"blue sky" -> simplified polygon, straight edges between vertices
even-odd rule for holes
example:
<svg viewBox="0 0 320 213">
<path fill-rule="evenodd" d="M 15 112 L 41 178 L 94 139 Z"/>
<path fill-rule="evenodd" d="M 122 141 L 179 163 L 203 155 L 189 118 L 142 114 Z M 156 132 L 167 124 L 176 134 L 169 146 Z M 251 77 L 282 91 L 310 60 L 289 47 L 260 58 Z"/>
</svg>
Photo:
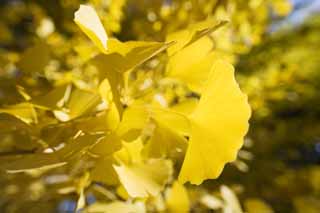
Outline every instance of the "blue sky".
<svg viewBox="0 0 320 213">
<path fill-rule="evenodd" d="M 287 25 L 298 25 L 302 23 L 305 19 L 311 15 L 316 13 L 320 13 L 320 0 L 291 0 L 294 6 L 294 9 L 292 13 L 285 19 L 274 23 L 270 28 L 271 32 L 275 31 L 280 28 Z"/>
</svg>

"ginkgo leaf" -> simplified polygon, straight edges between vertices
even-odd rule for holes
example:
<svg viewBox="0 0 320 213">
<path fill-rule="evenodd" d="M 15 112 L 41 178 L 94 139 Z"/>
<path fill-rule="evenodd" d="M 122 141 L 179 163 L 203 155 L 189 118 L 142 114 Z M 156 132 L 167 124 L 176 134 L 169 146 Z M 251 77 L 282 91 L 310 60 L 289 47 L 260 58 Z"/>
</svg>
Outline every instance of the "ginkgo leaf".
<svg viewBox="0 0 320 213">
<path fill-rule="evenodd" d="M 258 211 L 262 213 L 274 213 L 274 212 L 270 205 L 267 204 L 267 203 L 260 199 L 256 198 L 249 198 L 245 200 L 244 204 L 246 211 L 246 212 L 251 213 L 257 212 Z"/>
<path fill-rule="evenodd" d="M 117 128 L 116 132 L 123 140 L 128 141 L 132 141 L 136 139 L 140 134 L 142 129 L 144 128 L 149 119 L 149 113 L 145 107 L 141 106 L 133 106 L 125 109 L 122 119 L 118 127 Z"/>
<path fill-rule="evenodd" d="M 101 80 L 107 79 L 109 84 L 111 88 L 112 93 L 113 101 L 117 107 L 120 117 L 122 116 L 123 108 L 121 101 L 121 96 L 124 86 L 125 73 L 135 68 L 154 56 L 158 54 L 171 45 L 169 44 L 158 42 L 143 42 L 137 41 L 121 42 L 115 39 L 110 39 L 109 42 L 110 46 L 109 50 L 107 54 L 101 54 L 93 58 L 91 62 L 98 69 Z"/>
<path fill-rule="evenodd" d="M 158 194 L 164 187 L 164 186 L 168 181 L 172 173 L 172 165 L 171 161 L 167 160 L 159 159 L 152 159 L 144 163 L 135 163 L 131 165 L 127 165 L 123 164 L 119 166 L 114 166 L 114 170 L 115 169 L 119 177 L 120 181 L 128 193 L 132 197 L 146 197 L 150 195 L 154 196 Z"/>
<path fill-rule="evenodd" d="M 31 99 L 31 103 L 36 107 L 49 110 L 55 110 L 62 106 L 66 103 L 69 97 L 71 89 L 71 86 L 69 85 L 64 85 L 57 87 L 50 91 L 44 95 L 34 97 Z"/>
<path fill-rule="evenodd" d="M 68 116 L 69 114 L 69 119 L 71 119 L 82 116 L 86 113 L 88 113 L 96 107 L 101 101 L 99 94 L 95 92 L 85 91 L 86 90 L 75 89 L 71 94 L 70 99 L 67 105 L 67 106 L 69 110 Z"/>
<path fill-rule="evenodd" d="M 152 135 L 146 146 L 145 146 L 143 151 L 148 157 L 155 158 L 167 157 L 174 158 L 180 158 L 181 155 L 186 152 L 185 151 L 187 146 L 187 141 L 183 136 L 179 134 L 175 131 L 167 127 L 160 122 L 155 120 L 154 121 L 156 125 L 156 126 Z"/>
<path fill-rule="evenodd" d="M 189 212 L 190 208 L 190 203 L 186 188 L 178 182 L 174 182 L 172 187 L 168 193 L 166 197 L 167 209 L 168 207 L 169 212 L 175 213 L 176 212 L 181 212 L 181 213 L 185 212 Z"/>
<path fill-rule="evenodd" d="M 221 173 L 223 168 L 226 163 L 235 160 L 237 152 L 243 143 L 243 139 L 248 129 L 248 122 L 251 112 L 246 95 L 242 93 L 235 79 L 233 66 L 221 60 L 215 62 L 198 105 L 194 111 L 190 116 L 192 127 L 190 139 L 186 154 L 179 176 L 179 180 L 183 183 L 189 181 L 194 184 L 199 184 L 208 179 L 217 178 Z"/>
<path fill-rule="evenodd" d="M 43 41 L 37 42 L 34 46 L 29 48 L 22 54 L 20 59 L 18 63 L 17 62 L 17 67 L 23 71 L 23 72 L 32 73 L 36 72 L 41 73 L 45 72 L 44 71 L 45 66 L 49 63 L 50 59 L 50 47 Z"/>
<path fill-rule="evenodd" d="M 106 53 L 108 48 L 107 44 L 108 38 L 108 37 L 104 28 L 100 20 L 98 15 L 94 9 L 90 6 L 84 5 L 80 5 L 80 7 L 75 13 L 74 21 L 80 28 L 94 43 L 103 53 Z"/>
<path fill-rule="evenodd" d="M 121 142 L 120 138 L 115 134 L 112 133 L 108 134 L 102 138 L 100 138 L 98 142 L 93 146 L 90 149 L 90 153 L 100 156 L 106 156 L 110 155 L 115 152 L 121 149 Z"/>
<path fill-rule="evenodd" d="M 176 43 L 170 47 L 168 48 L 168 52 L 169 56 L 171 56 L 175 54 L 180 50 L 187 47 L 188 46 L 208 35 L 223 26 L 228 22 L 226 21 L 220 21 L 218 22 L 212 19 L 209 19 L 204 21 L 196 23 L 188 27 L 188 29 L 182 30 L 175 32 L 172 33 L 167 36 L 166 41 L 169 42 L 175 41 Z"/>
<path fill-rule="evenodd" d="M 150 116 L 154 119 L 161 123 L 168 128 L 174 131 L 183 136 L 189 136 L 191 131 L 191 124 L 189 119 L 185 114 L 172 110 L 166 108 L 152 107 L 150 109 L 151 114 Z"/>
<path fill-rule="evenodd" d="M 113 163 L 114 165 L 116 163 L 114 158 L 111 156 L 104 156 L 106 157 L 99 158 L 95 164 L 94 168 L 91 171 L 91 180 L 103 183 L 107 185 L 115 185 L 119 184 L 119 181 L 118 176 L 113 167 Z"/>
<path fill-rule="evenodd" d="M 235 193 L 228 187 L 224 185 L 223 184 L 220 188 L 221 195 L 225 202 L 224 205 L 224 212 L 230 212 L 239 213 L 243 213 L 240 203 Z"/>
<path fill-rule="evenodd" d="M 153 42 L 135 41 L 121 42 L 115 39 L 110 39 L 108 43 L 110 44 L 109 50 L 107 54 L 101 54 L 95 57 L 93 60 L 94 63 L 103 63 L 103 69 L 100 69 L 101 74 L 108 72 L 117 72 L 121 73 L 129 71 L 142 64 L 151 58 L 160 53 L 170 46 L 173 43 Z"/>
<path fill-rule="evenodd" d="M 109 43 L 110 47 L 110 50 L 108 55 L 109 59 L 116 59 L 114 60 L 109 60 L 109 62 L 116 71 L 121 72 L 125 72 L 130 70 L 142 64 L 151 58 L 157 55 L 163 51 L 171 46 L 173 42 L 164 43 L 162 42 L 157 42 L 135 41 L 121 42 L 116 39 L 110 39 Z"/>
<path fill-rule="evenodd" d="M 141 202 L 131 203 L 118 201 L 114 201 L 110 203 L 95 203 L 87 208 L 86 207 L 86 212 L 91 213 L 100 213 L 98 212 L 105 213 L 142 213 L 146 212 L 144 204 Z"/>
<path fill-rule="evenodd" d="M 28 103 L 24 102 L 26 103 L 22 103 L 14 105 L 9 106 L 4 108 L 0 108 L 0 113 L 6 113 L 14 116 L 19 119 L 28 124 L 35 123 L 37 123 L 37 115 L 35 110 L 32 104 Z"/>
<path fill-rule="evenodd" d="M 56 155 L 52 154 L 37 153 L 37 154 L 28 155 L 24 155 L 16 158 L 17 159 L 11 159 L 11 162 L 8 163 L 1 167 L 3 168 L 9 173 L 15 173 L 31 171 L 38 170 L 46 170 L 51 169 L 62 166 L 66 164 L 66 162 L 60 160 Z"/>
<path fill-rule="evenodd" d="M 213 44 L 209 37 L 204 37 L 199 40 L 177 52 L 176 54 L 170 57 L 166 68 L 166 72 L 168 76 L 173 77 L 178 77 L 181 75 L 186 75 L 183 73 L 193 65 L 198 64 L 200 64 L 201 60 L 207 56 L 213 48 Z M 189 78 L 195 77 L 194 74 L 192 76 L 189 72 Z M 203 72 L 200 68 L 196 71 L 198 72 Z M 186 79 L 181 79 L 184 80 Z"/>
<path fill-rule="evenodd" d="M 139 104 L 128 107 L 124 112 L 123 117 L 117 129 L 117 134 L 127 141 L 131 141 L 137 138 L 150 120 L 151 118 L 156 120 L 160 122 L 167 127 L 175 131 L 184 136 L 189 135 L 190 129 L 191 128 L 190 123 L 188 117 L 181 113 L 176 112 L 172 110 L 164 108 L 155 107 L 147 105 L 137 105 Z"/>
<path fill-rule="evenodd" d="M 191 114 L 193 112 L 199 101 L 197 98 L 188 98 L 188 99 L 178 103 L 170 107 L 171 110 L 178 112 L 182 114 L 187 115 Z"/>
<path fill-rule="evenodd" d="M 104 134 L 91 134 L 93 135 L 88 134 L 86 135 L 82 135 L 75 138 L 69 139 L 71 140 L 67 143 L 65 145 L 62 149 L 55 152 L 59 157 L 61 159 L 67 160 L 71 159 L 74 155 L 82 154 L 85 150 L 89 151 L 92 148 L 99 143 L 99 141 L 105 137 Z"/>
<path fill-rule="evenodd" d="M 143 147 L 142 139 L 138 138 L 136 140 L 130 143 L 124 142 L 122 144 L 122 149 L 115 153 L 114 156 L 117 160 L 124 164 L 128 165 L 136 163 L 140 163 L 142 162 L 142 158 L 141 154 Z"/>
<path fill-rule="evenodd" d="M 197 50 L 192 48 L 194 44 L 195 45 L 199 45 L 198 51 L 202 52 L 206 50 L 200 50 L 209 46 L 210 48 L 210 44 L 206 45 L 205 42 L 201 43 L 201 39 L 200 41 L 196 42 L 192 45 L 178 53 L 169 61 L 167 69 L 168 75 L 169 76 L 179 80 L 184 83 L 193 91 L 201 94 L 204 84 L 203 84 L 207 79 L 212 68 L 214 61 L 222 57 L 215 52 L 211 52 L 208 48 L 208 51 L 206 55 L 197 54 Z M 190 54 L 189 57 L 198 58 L 194 61 L 190 60 L 182 65 L 181 61 L 186 56 L 183 54 Z M 177 58 L 181 55 L 181 58 Z"/>
</svg>

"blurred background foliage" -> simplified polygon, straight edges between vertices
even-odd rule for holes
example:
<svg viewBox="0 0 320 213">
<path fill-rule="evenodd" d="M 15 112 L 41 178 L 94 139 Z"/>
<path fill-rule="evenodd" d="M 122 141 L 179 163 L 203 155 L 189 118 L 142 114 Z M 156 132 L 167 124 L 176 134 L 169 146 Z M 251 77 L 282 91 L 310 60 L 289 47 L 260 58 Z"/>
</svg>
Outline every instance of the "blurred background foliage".
<svg viewBox="0 0 320 213">
<path fill-rule="evenodd" d="M 219 179 L 205 182 L 201 187 L 187 186 L 192 212 L 229 212 L 238 212 L 239 208 L 247 212 L 320 212 L 320 206 L 320 107 L 320 96 L 318 92 L 320 88 L 320 16 L 316 13 L 320 1 L 252 0 L 92 0 L 87 1 L 73 0 L 64 1 L 26 0 L 0 0 L 0 105 L 5 106 L 19 103 L 31 97 L 38 97 L 57 87 L 70 83 L 80 89 L 91 90 L 97 86 L 97 73 L 86 63 L 90 53 L 95 54 L 88 41 L 73 22 L 73 15 L 81 3 L 90 3 L 97 11 L 110 37 L 114 36 L 123 41 L 131 40 L 164 41 L 168 34 L 191 26 L 200 22 L 204 24 L 209 20 L 229 20 L 228 24 L 211 35 L 215 51 L 235 65 L 237 78 L 243 91 L 247 93 L 253 110 L 250 129 L 243 148 L 239 153 L 238 160 L 227 166 Z M 85 168 L 75 169 L 79 162 L 75 162 L 69 177 L 63 176 L 63 171 L 58 168 L 55 175 L 51 173 L 6 174 L 3 170 L 0 174 L 0 212 L 41 212 L 46 211 L 71 212 L 75 210 L 79 194 L 70 189 L 70 185 L 81 185 L 85 176 Z M 43 146 L 42 141 L 34 138 L 45 140 L 61 140 L 75 134 L 73 129 L 64 130 L 64 126 L 53 129 L 41 129 L 41 125 L 51 124 L 52 118 L 42 111 L 36 132 L 6 113 L 0 114 L 0 161 L 10 161 L 12 155 L 29 153 Z M 125 200 L 121 189 L 110 189 L 98 182 L 87 187 L 85 199 L 88 204 L 98 201 Z M 158 79 L 164 57 L 160 56 L 136 70 L 136 81 L 131 92 L 136 95 L 137 87 L 148 78 Z M 180 90 L 165 87 L 160 89 L 169 101 L 182 94 Z M 161 211 L 164 200 L 148 200 L 150 211 Z M 30 49 L 40 53 L 36 55 L 28 54 Z M 155 72 L 147 72 L 151 68 Z"/>
</svg>

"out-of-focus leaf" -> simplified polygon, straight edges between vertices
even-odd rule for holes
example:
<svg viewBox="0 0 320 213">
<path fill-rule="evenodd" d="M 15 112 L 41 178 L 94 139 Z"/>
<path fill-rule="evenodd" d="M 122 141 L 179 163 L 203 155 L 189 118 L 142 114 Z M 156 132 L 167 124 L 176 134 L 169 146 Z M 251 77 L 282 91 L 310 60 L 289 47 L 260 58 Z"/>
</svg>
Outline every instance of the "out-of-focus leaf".
<svg viewBox="0 0 320 213">
<path fill-rule="evenodd" d="M 99 95 L 98 93 L 86 91 L 78 89 L 75 89 L 71 94 L 70 101 L 69 101 L 67 106 L 69 110 L 69 118 L 71 119 L 82 116 L 83 115 L 90 112 L 92 110 L 99 104 L 101 100 Z"/>
<path fill-rule="evenodd" d="M 118 176 L 113 167 L 113 163 L 114 165 L 116 163 L 115 159 L 111 156 L 107 156 L 105 157 L 99 158 L 95 164 L 95 165 L 91 172 L 91 177 L 92 181 L 95 181 L 103 183 L 107 185 L 115 185 L 119 184 L 119 181 Z"/>
<path fill-rule="evenodd" d="M 149 195 L 155 196 L 161 191 L 171 175 L 172 171 L 172 165 L 170 161 L 161 159 L 152 159 L 147 162 L 143 163 L 135 163 L 131 165 L 126 165 L 114 166 L 115 169 L 119 177 L 120 181 L 123 185 L 126 190 L 131 197 L 146 197 Z"/>
<path fill-rule="evenodd" d="M 189 181 L 194 184 L 199 184 L 208 179 L 217 178 L 221 173 L 223 168 L 226 163 L 235 160 L 237 152 L 243 143 L 243 139 L 248 129 L 248 121 L 251 113 L 249 104 L 248 104 L 246 95 L 242 93 L 234 77 L 234 70 L 231 65 L 223 61 L 217 61 L 213 66 L 212 72 L 210 74 L 205 88 L 198 105 L 195 110 L 190 116 L 192 124 L 192 131 L 187 151 L 179 176 L 179 180 L 183 183 Z"/>
<path fill-rule="evenodd" d="M 110 45 L 109 50 L 107 54 L 102 54 L 94 58 L 93 62 L 99 63 L 100 67 L 98 66 L 100 73 L 103 77 L 107 75 L 107 72 L 113 73 L 114 72 L 123 73 L 129 71 L 142 64 L 151 58 L 163 51 L 171 45 L 170 43 L 152 42 L 135 41 L 121 42 L 115 39 L 110 39 L 108 43 Z"/>
<path fill-rule="evenodd" d="M 207 208 L 215 210 L 220 209 L 222 209 L 224 205 L 223 201 L 214 196 L 209 194 L 206 194 L 200 198 L 200 200 L 201 204 L 205 205 Z"/>
<path fill-rule="evenodd" d="M 118 212 L 125 213 L 142 213 L 146 212 L 144 204 L 139 202 L 133 203 L 124 202 L 118 201 L 113 201 L 115 202 L 107 203 L 96 203 L 90 206 L 86 209 L 86 212 L 91 213 L 114 213 Z"/>
<path fill-rule="evenodd" d="M 15 159 L 1 167 L 3 168 L 9 173 L 15 173 L 31 171 L 40 170 L 46 170 L 51 169 L 62 166 L 66 164 L 66 162 L 62 161 L 57 155 L 53 154 L 49 154 L 37 153 L 39 154 L 25 155 L 21 156 L 16 159 Z"/>
<path fill-rule="evenodd" d="M 272 2 L 272 7 L 275 13 L 280 16 L 285 16 L 287 15 L 292 11 L 293 7 L 292 2 L 288 1 L 290 0 L 286 0 L 278 1 L 280 0 L 275 0 L 273 1 Z"/>
<path fill-rule="evenodd" d="M 106 156 L 110 155 L 116 151 L 119 151 L 117 150 L 121 149 L 121 142 L 120 138 L 116 135 L 112 133 L 108 134 L 102 138 L 90 149 L 90 153 L 101 156 Z"/>
<path fill-rule="evenodd" d="M 75 13 L 74 21 L 80 28 L 94 43 L 103 53 L 107 52 L 107 45 L 108 37 L 102 24 L 96 12 L 91 6 L 81 5 L 80 4 L 80 8 Z"/>
<path fill-rule="evenodd" d="M 201 39 L 205 36 L 209 35 L 216 30 L 223 26 L 227 23 L 227 21 L 223 21 L 217 22 L 211 19 L 208 19 L 208 20 L 191 25 L 188 29 L 179 31 L 172 33 L 167 36 L 166 41 L 169 42 L 175 41 L 176 43 L 170 47 L 168 48 L 168 52 L 169 56 L 171 56 L 176 53 L 180 50 L 187 47 L 188 46 Z M 192 58 L 187 58 L 190 59 Z"/>
<path fill-rule="evenodd" d="M 23 71 L 24 72 L 31 73 L 35 73 L 35 72 L 39 73 L 43 73 L 44 71 L 45 66 L 49 63 L 50 59 L 50 48 L 44 41 L 40 41 L 32 47 L 26 50 L 22 55 L 18 63 L 17 62 L 17 67 Z"/>
<path fill-rule="evenodd" d="M 168 128 L 159 122 L 155 121 L 156 126 L 152 135 L 150 139 L 145 147 L 144 151 L 148 157 L 155 158 L 167 157 L 174 158 L 180 158 L 181 155 L 185 152 L 187 145 L 187 140 L 176 132 L 169 128 Z"/>
<path fill-rule="evenodd" d="M 129 143 L 123 143 L 122 149 L 114 154 L 120 165 L 115 165 L 113 166 L 118 176 L 121 183 L 127 192 L 131 197 L 146 197 L 150 195 L 154 196 L 158 194 L 163 188 L 169 179 L 172 173 L 172 165 L 171 161 L 167 160 L 159 159 L 150 159 L 146 161 L 142 158 L 142 149 L 143 147 L 142 142 L 139 138 L 133 142 Z"/>
<path fill-rule="evenodd" d="M 237 197 L 233 191 L 229 188 L 226 186 L 222 185 L 220 189 L 221 195 L 225 202 L 223 209 L 224 213 L 241 213 L 243 212 L 241 206 Z"/>
<path fill-rule="evenodd" d="M 76 138 L 72 138 L 61 150 L 58 150 L 57 154 L 63 159 L 69 159 L 73 157 L 74 155 L 81 154 L 86 150 L 86 151 L 91 150 L 89 149 L 93 147 L 105 136 L 102 134 L 95 134 L 91 135 L 86 135 L 80 136 Z"/>
<path fill-rule="evenodd" d="M 183 114 L 173 111 L 169 109 L 149 106 L 139 105 L 134 105 L 129 107 L 124 111 L 123 118 L 120 123 L 117 129 L 117 134 L 123 138 L 124 140 L 129 141 L 136 139 L 142 130 L 150 120 L 151 118 L 160 122 L 165 126 L 170 129 L 175 131 L 182 135 L 188 135 L 190 131 L 190 123 L 187 117 Z"/>
<path fill-rule="evenodd" d="M 151 58 L 157 55 L 172 45 L 171 41 L 167 43 L 159 42 L 155 42 L 135 41 L 121 42 L 115 39 L 110 39 L 109 43 L 110 47 L 110 54 L 106 55 L 105 59 L 108 59 L 110 69 L 112 67 L 113 70 L 122 73 L 128 71 L 142 64 Z"/>
<path fill-rule="evenodd" d="M 86 204 L 86 200 L 85 191 L 84 193 L 86 186 L 87 188 L 90 183 L 90 179 L 88 178 L 90 177 L 88 172 L 86 172 L 77 182 L 76 190 L 77 190 L 79 197 L 77 202 L 77 206 L 76 210 L 79 211 L 79 210 L 84 208 Z"/>
<path fill-rule="evenodd" d="M 244 204 L 246 211 L 246 212 L 250 213 L 254 213 L 258 211 L 258 212 L 265 213 L 272 213 L 274 212 L 270 206 L 262 200 L 257 198 L 250 198 L 245 200 Z"/>
<path fill-rule="evenodd" d="M 124 142 L 123 141 L 122 147 L 123 148 L 114 154 L 114 155 L 117 160 L 127 165 L 133 164 L 136 163 L 141 163 L 142 161 L 142 157 L 141 152 L 142 154 L 143 145 L 142 140 L 139 138 L 134 141 L 130 143 Z"/>
<path fill-rule="evenodd" d="M 34 104 L 35 107 L 37 107 L 49 110 L 55 110 L 60 108 L 58 107 L 62 107 L 68 100 L 70 94 L 71 86 L 65 85 L 63 85 L 55 88 L 46 94 L 32 98 L 31 103 Z"/>
<path fill-rule="evenodd" d="M 186 188 L 178 182 L 176 182 L 178 181 L 174 182 L 172 187 L 168 193 L 166 200 L 169 212 L 175 213 L 176 212 L 181 212 L 181 213 L 185 212 L 189 212 L 190 208 L 190 206 L 188 194 Z"/>
<path fill-rule="evenodd" d="M 188 99 L 183 101 L 179 103 L 172 106 L 171 108 L 172 110 L 180 113 L 186 115 L 188 115 L 192 113 L 197 105 L 199 101 L 198 99 L 194 98 L 190 98 Z"/>
<path fill-rule="evenodd" d="M 33 123 L 37 123 L 37 115 L 32 104 L 28 103 L 19 103 L 21 104 L 12 105 L 4 108 L 0 108 L 0 113 L 6 113 L 12 115 L 26 123 L 29 124 Z"/>
<path fill-rule="evenodd" d="M 141 131 L 149 120 L 149 114 L 143 106 L 136 106 L 138 107 L 132 106 L 134 107 L 129 107 L 125 109 L 122 119 L 116 131 L 118 135 L 122 138 L 127 141 L 131 141 L 135 139 L 139 136 Z"/>
</svg>

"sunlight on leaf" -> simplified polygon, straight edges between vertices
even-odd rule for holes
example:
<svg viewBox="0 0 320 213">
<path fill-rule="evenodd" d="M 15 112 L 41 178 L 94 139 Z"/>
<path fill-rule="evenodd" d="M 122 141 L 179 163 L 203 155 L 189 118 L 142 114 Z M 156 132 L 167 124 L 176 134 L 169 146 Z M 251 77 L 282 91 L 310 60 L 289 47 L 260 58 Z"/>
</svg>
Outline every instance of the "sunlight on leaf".
<svg viewBox="0 0 320 213">
<path fill-rule="evenodd" d="M 107 53 L 107 45 L 108 37 L 102 24 L 96 12 L 91 6 L 81 5 L 80 4 L 80 8 L 75 13 L 74 21 L 80 28 L 94 43 L 103 53 Z"/>
<path fill-rule="evenodd" d="M 179 180 L 183 183 L 189 181 L 194 184 L 199 184 L 208 179 L 217 178 L 220 174 L 225 164 L 236 159 L 237 152 L 243 143 L 243 138 L 247 132 L 249 126 L 248 121 L 251 113 L 247 98 L 241 91 L 235 80 L 233 67 L 229 64 L 223 61 L 218 61 L 214 64 L 205 88 L 198 105 L 195 110 L 190 116 L 192 124 L 192 131 L 187 151 L 179 176 Z"/>
</svg>

